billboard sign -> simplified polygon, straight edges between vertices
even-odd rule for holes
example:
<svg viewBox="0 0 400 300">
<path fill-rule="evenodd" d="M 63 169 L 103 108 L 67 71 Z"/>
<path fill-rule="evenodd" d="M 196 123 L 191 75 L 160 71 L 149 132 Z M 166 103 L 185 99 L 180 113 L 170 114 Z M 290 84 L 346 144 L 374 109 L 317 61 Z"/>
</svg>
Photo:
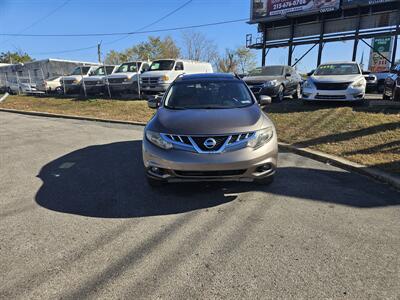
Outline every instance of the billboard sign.
<svg viewBox="0 0 400 300">
<path fill-rule="evenodd" d="M 376 4 L 380 4 L 390 2 L 395 2 L 399 0 L 343 0 L 342 3 L 342 7 L 347 8 L 347 7 L 364 6 L 372 5 Z"/>
<path fill-rule="evenodd" d="M 311 13 L 327 12 L 337 10 L 340 8 L 340 0 L 252 0 L 252 20 L 263 18 L 274 17 L 283 17 L 288 14 L 293 13 L 302 13 L 306 14 Z"/>
<path fill-rule="evenodd" d="M 385 37 L 381 38 L 373 38 L 372 43 L 373 49 L 371 49 L 369 65 L 369 70 L 372 72 L 382 72 L 390 70 L 390 63 L 381 56 L 378 52 L 390 60 L 392 54 L 393 38 L 391 37 Z"/>
</svg>

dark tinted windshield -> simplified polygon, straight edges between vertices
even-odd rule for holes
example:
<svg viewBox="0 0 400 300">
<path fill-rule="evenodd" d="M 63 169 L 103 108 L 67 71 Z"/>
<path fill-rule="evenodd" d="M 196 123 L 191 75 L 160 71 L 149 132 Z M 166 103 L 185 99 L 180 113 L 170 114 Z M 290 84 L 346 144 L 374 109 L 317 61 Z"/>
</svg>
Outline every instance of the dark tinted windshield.
<svg viewBox="0 0 400 300">
<path fill-rule="evenodd" d="M 283 76 L 284 71 L 284 67 L 282 66 L 266 66 L 268 67 L 258 68 L 257 68 L 249 72 L 249 76 Z"/>
<path fill-rule="evenodd" d="M 85 75 L 87 74 L 90 68 L 91 67 L 78 67 L 70 74 L 73 75 L 83 75 L 81 74 Z"/>
<path fill-rule="evenodd" d="M 356 64 L 324 64 L 319 67 L 314 73 L 314 75 L 320 76 L 339 75 L 349 75 L 360 74 L 360 70 Z"/>
<path fill-rule="evenodd" d="M 137 68 L 140 68 L 141 64 L 139 61 L 136 66 L 136 62 L 131 62 L 133 63 L 125 63 L 121 65 L 115 73 L 133 72 L 133 73 L 137 72 Z"/>
<path fill-rule="evenodd" d="M 172 70 L 174 66 L 175 62 L 174 60 L 164 60 L 160 61 L 155 61 L 151 64 L 149 72 L 150 71 L 161 71 Z"/>
<path fill-rule="evenodd" d="M 199 82 L 180 82 L 173 85 L 170 89 L 166 97 L 165 106 L 172 109 L 214 109 L 237 108 L 248 106 L 253 104 L 253 100 L 248 90 L 243 82 L 235 81 L 201 81 Z"/>
</svg>

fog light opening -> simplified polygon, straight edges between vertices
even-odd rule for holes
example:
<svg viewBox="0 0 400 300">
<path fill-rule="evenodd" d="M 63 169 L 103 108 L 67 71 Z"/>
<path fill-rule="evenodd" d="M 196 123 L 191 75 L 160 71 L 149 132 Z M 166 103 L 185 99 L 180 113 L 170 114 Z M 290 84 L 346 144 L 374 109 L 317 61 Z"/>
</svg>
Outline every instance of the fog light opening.
<svg viewBox="0 0 400 300">
<path fill-rule="evenodd" d="M 162 176 L 164 174 L 164 170 L 162 168 L 154 167 L 150 167 L 149 170 L 151 173 Z"/>
<path fill-rule="evenodd" d="M 268 163 L 268 164 L 263 165 L 258 167 L 256 170 L 258 173 L 262 173 L 270 171 L 272 169 L 272 165 Z"/>
</svg>

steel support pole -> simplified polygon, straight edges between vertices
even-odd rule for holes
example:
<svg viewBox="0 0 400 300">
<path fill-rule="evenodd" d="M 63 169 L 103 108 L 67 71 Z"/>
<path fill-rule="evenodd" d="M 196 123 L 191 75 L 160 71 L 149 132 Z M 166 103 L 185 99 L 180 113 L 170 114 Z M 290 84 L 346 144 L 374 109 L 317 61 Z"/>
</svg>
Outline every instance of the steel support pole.
<svg viewBox="0 0 400 300">
<path fill-rule="evenodd" d="M 84 92 L 85 98 L 87 98 L 87 93 L 86 86 L 84 80 L 83 69 L 82 71 L 83 67 L 81 65 L 80 69 L 81 75 L 82 81 L 81 79 L 82 83 L 82 84 Z"/>
<path fill-rule="evenodd" d="M 322 54 L 324 45 L 323 41 L 325 28 L 325 20 L 323 14 L 321 17 L 321 30 L 320 34 L 319 45 L 317 61 L 317 67 L 321 64 L 322 58 Z"/>
<path fill-rule="evenodd" d="M 354 61 L 355 62 L 357 58 L 357 53 L 359 41 L 359 33 L 361 22 L 361 9 L 359 6 L 358 11 L 358 13 L 357 28 L 356 28 L 354 44 L 353 49 L 352 61 Z"/>
<path fill-rule="evenodd" d="M 267 30 L 265 25 L 264 24 L 263 33 L 263 39 L 262 43 L 263 41 L 262 52 L 262 66 L 263 68 L 266 64 L 266 38 Z"/>
<path fill-rule="evenodd" d="M 294 31 L 294 22 L 292 19 L 291 24 L 291 34 L 289 42 L 288 57 L 288 65 L 291 66 L 292 66 L 293 49 L 293 45 Z"/>
<path fill-rule="evenodd" d="M 400 6 L 398 9 L 398 19 L 396 28 L 396 32 L 394 40 L 393 50 L 392 57 L 392 61 L 391 68 L 394 68 L 396 64 L 396 55 L 398 44 L 398 36 L 400 33 Z"/>
</svg>

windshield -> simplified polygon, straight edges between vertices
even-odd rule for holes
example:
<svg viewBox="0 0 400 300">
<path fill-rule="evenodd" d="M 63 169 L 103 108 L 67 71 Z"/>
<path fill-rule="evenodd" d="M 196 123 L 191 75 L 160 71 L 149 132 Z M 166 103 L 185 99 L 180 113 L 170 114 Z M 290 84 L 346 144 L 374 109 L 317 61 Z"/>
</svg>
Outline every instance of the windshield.
<svg viewBox="0 0 400 300">
<path fill-rule="evenodd" d="M 101 67 L 95 70 L 95 72 L 90 76 L 104 76 L 112 73 L 114 69 L 114 67 L 112 66 L 106 66 L 106 72 L 104 72 L 104 67 Z"/>
<path fill-rule="evenodd" d="M 151 64 L 149 72 L 150 71 L 161 71 L 172 70 L 174 66 L 175 62 L 174 60 L 164 60 L 160 61 L 156 61 Z"/>
<path fill-rule="evenodd" d="M 314 75 L 320 76 L 339 75 L 349 75 L 360 74 L 360 70 L 356 64 L 352 64 L 348 63 L 350 64 L 329 64 L 321 65 L 314 73 Z"/>
<path fill-rule="evenodd" d="M 90 68 L 89 66 L 87 67 L 78 67 L 70 74 L 73 75 L 83 75 L 81 74 L 85 75 L 89 72 Z"/>
<path fill-rule="evenodd" d="M 284 67 L 282 66 L 266 66 L 268 67 L 258 68 L 257 68 L 249 72 L 249 76 L 283 76 Z"/>
<path fill-rule="evenodd" d="M 248 90 L 243 82 L 233 81 L 202 81 L 198 82 L 180 82 L 173 85 L 168 92 L 165 103 L 165 107 L 172 109 L 224 109 L 245 107 L 254 104 L 253 100 Z"/>
<path fill-rule="evenodd" d="M 115 73 L 121 73 L 130 72 L 135 73 L 137 72 L 137 68 L 140 68 L 141 64 L 141 62 L 133 62 L 129 63 L 125 63 L 120 66 Z"/>
</svg>

